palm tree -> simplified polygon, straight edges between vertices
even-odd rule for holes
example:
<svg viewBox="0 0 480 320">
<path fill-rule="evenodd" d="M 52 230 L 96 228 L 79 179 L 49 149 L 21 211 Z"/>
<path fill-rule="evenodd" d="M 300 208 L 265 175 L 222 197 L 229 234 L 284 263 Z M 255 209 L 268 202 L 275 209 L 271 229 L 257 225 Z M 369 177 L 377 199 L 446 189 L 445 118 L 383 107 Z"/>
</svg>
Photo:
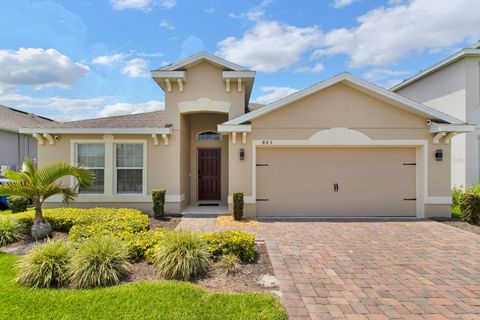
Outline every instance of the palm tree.
<svg viewBox="0 0 480 320">
<path fill-rule="evenodd" d="M 34 223 L 32 227 L 32 237 L 39 239 L 44 238 L 52 232 L 50 224 L 44 218 L 42 210 L 42 206 L 45 200 L 54 195 L 62 195 L 64 204 L 74 200 L 78 194 L 77 189 L 92 186 L 94 176 L 91 171 L 85 167 L 72 165 L 64 162 L 60 162 L 48 165 L 41 169 L 37 169 L 32 159 L 27 158 L 23 161 L 21 172 L 10 170 L 6 170 L 5 177 L 14 181 L 0 185 L 0 195 L 19 196 L 31 199 L 35 209 L 35 216 Z M 76 186 L 72 187 L 64 185 L 58 180 L 67 176 L 71 176 L 75 178 L 77 182 Z"/>
</svg>

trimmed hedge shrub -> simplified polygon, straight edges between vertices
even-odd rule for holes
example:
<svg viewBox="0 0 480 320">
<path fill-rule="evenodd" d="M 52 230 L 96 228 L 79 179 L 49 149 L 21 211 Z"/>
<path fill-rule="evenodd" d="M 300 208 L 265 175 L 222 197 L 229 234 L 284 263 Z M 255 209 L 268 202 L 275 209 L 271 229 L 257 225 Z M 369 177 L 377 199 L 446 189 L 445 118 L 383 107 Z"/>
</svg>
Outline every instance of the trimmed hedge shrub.
<svg viewBox="0 0 480 320">
<path fill-rule="evenodd" d="M 26 230 L 16 219 L 10 217 L 4 216 L 0 216 L 0 246 L 8 244 L 16 241 L 22 238 L 22 233 Z"/>
<path fill-rule="evenodd" d="M 122 239 L 122 234 L 132 233 L 136 233 L 148 230 L 148 218 L 146 215 L 128 214 L 121 217 L 105 217 L 97 219 L 84 223 L 75 224 L 70 230 L 69 235 L 69 240 L 74 240 L 74 241 L 87 238 L 98 235 L 112 235 Z"/>
<path fill-rule="evenodd" d="M 74 225 L 83 224 L 89 224 L 101 221 L 107 224 L 109 223 L 105 221 L 110 221 L 110 224 L 114 224 L 113 221 L 115 221 L 122 224 L 122 229 L 129 229 L 139 231 L 146 230 L 148 226 L 148 217 L 138 210 L 122 208 L 118 209 L 114 208 L 94 208 L 90 209 L 70 208 L 57 208 L 55 209 L 47 209 L 43 210 L 44 217 L 49 222 L 52 227 L 53 231 L 65 232 L 69 232 Z M 26 227 L 30 227 L 33 223 L 34 219 L 34 211 L 27 211 L 10 216 L 15 218 Z"/>
<path fill-rule="evenodd" d="M 158 246 L 156 247 L 154 257 L 154 265 L 159 275 L 167 279 L 173 279 L 186 281 L 191 279 L 206 272 L 210 265 L 209 254 L 206 243 L 198 233 L 186 231 L 171 231 L 164 234 Z"/>
<path fill-rule="evenodd" d="M 153 210 L 155 219 L 160 219 L 164 218 L 164 210 L 165 202 L 166 190 L 162 189 L 155 189 L 157 190 L 152 190 Z"/>
<path fill-rule="evenodd" d="M 92 288 L 102 286 L 114 285 L 119 283 L 122 277 L 128 273 L 130 265 L 128 261 L 128 250 L 125 242 L 111 236 L 95 236 L 78 243 L 77 248 L 73 251 L 70 266 L 70 283 L 75 288 Z"/>
<path fill-rule="evenodd" d="M 460 208 L 463 216 L 463 220 L 469 223 L 475 224 L 479 224 L 480 218 L 480 195 L 478 194 L 466 192 L 460 198 Z"/>
<path fill-rule="evenodd" d="M 23 197 L 17 196 L 9 196 L 7 201 L 10 209 L 12 213 L 14 213 L 23 212 L 27 210 L 27 206 L 29 205 L 29 200 Z"/>
<path fill-rule="evenodd" d="M 49 241 L 43 244 L 35 246 L 26 256 L 22 258 L 17 265 L 19 273 L 16 279 L 16 282 L 32 288 L 41 288 L 58 287 L 66 285 L 68 282 L 68 269 L 70 258 L 70 246 L 64 241 Z"/>
<path fill-rule="evenodd" d="M 229 231 L 209 233 L 204 233 L 203 238 L 207 243 L 209 252 L 211 257 L 216 260 L 220 259 L 223 255 L 232 254 L 236 255 L 241 260 L 244 262 L 252 262 L 255 258 L 255 234 L 242 231 L 229 230 Z"/>
<path fill-rule="evenodd" d="M 243 216 L 244 202 L 244 194 L 240 192 L 234 192 L 233 195 L 233 214 L 234 220 L 241 220 Z"/>
</svg>

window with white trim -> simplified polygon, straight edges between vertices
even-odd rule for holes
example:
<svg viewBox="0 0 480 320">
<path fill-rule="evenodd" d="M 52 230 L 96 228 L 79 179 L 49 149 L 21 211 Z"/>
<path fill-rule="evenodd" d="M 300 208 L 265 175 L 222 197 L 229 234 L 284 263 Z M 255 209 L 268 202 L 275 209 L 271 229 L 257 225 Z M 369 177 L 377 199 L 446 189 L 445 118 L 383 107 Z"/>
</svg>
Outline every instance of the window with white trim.
<svg viewBox="0 0 480 320">
<path fill-rule="evenodd" d="M 144 144 L 125 143 L 123 144 L 115 144 L 115 159 L 116 189 L 116 194 L 143 194 L 143 182 L 144 160 Z"/>
<path fill-rule="evenodd" d="M 204 131 L 197 134 L 197 140 L 200 141 L 220 141 L 221 139 L 221 135 L 218 133 L 214 131 Z"/>
<path fill-rule="evenodd" d="M 78 190 L 82 194 L 104 194 L 104 187 L 105 179 L 104 181 L 105 165 L 105 145 L 92 143 L 93 144 L 76 144 L 76 164 L 88 167 L 88 169 L 92 171 L 95 177 L 93 184 L 87 188 L 82 188 Z"/>
</svg>

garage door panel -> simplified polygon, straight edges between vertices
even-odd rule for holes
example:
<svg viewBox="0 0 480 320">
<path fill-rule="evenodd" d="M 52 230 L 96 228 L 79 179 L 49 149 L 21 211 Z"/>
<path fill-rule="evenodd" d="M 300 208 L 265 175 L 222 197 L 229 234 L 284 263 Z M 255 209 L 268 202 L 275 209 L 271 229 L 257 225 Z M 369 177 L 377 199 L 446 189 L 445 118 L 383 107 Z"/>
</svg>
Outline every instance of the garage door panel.
<svg viewBox="0 0 480 320">
<path fill-rule="evenodd" d="M 403 199 L 415 199 L 415 166 L 403 164 L 415 162 L 415 148 L 383 148 L 259 148 L 257 152 L 257 165 L 257 199 L 266 201 L 257 201 L 257 215 L 264 216 L 415 216 L 416 206 L 415 201 Z M 338 192 L 335 192 L 334 184 L 338 184 Z"/>
</svg>

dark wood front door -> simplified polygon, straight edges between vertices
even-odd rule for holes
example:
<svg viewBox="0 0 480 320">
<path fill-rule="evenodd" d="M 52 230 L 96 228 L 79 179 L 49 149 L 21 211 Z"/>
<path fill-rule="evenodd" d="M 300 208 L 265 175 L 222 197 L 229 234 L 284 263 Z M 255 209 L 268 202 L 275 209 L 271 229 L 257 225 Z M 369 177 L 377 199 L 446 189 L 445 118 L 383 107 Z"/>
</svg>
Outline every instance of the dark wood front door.
<svg viewBox="0 0 480 320">
<path fill-rule="evenodd" d="M 198 200 L 220 200 L 221 196 L 221 186 L 220 182 L 221 172 L 221 149 L 199 149 L 198 154 Z"/>
</svg>

